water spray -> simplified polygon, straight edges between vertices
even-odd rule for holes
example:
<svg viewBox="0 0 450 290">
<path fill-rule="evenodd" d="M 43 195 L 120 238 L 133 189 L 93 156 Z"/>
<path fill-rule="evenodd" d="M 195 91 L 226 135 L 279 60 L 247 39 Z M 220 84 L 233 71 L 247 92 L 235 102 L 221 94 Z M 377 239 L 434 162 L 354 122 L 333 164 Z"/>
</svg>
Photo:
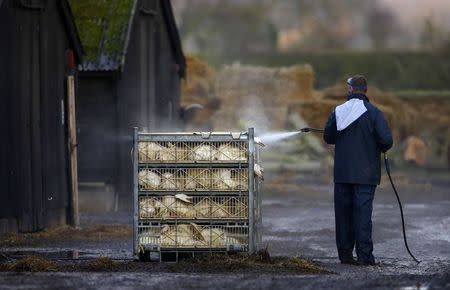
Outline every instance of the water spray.
<svg viewBox="0 0 450 290">
<path fill-rule="evenodd" d="M 311 128 L 303 128 L 297 131 L 283 132 L 271 132 L 265 133 L 259 137 L 258 138 L 257 136 L 258 140 L 262 140 L 265 144 L 269 144 L 277 142 L 297 135 L 303 133 L 313 132 L 318 133 L 323 133 L 323 130 L 319 129 Z"/>
<path fill-rule="evenodd" d="M 294 136 L 298 134 L 302 133 L 302 131 L 293 131 L 291 132 L 272 132 L 266 133 L 262 135 L 258 138 L 260 138 L 264 144 L 269 144 L 277 142 Z"/>
<path fill-rule="evenodd" d="M 394 183 L 392 179 L 391 174 L 389 160 L 387 156 L 387 153 L 385 151 L 384 155 L 384 159 L 386 171 L 390 181 L 391 185 L 396 196 L 397 201 L 399 206 L 402 224 L 402 230 L 403 234 L 404 244 L 408 252 L 411 257 L 416 263 L 420 263 L 421 262 L 417 259 L 415 257 L 410 250 L 408 245 L 405 227 L 404 217 L 402 204 Z M 299 131 L 296 133 L 306 133 L 310 132 L 319 133 L 324 133 L 324 129 L 320 129 L 305 127 L 307 128 L 303 128 Z M 289 136 L 289 137 L 294 135 L 296 134 L 294 134 Z"/>
</svg>

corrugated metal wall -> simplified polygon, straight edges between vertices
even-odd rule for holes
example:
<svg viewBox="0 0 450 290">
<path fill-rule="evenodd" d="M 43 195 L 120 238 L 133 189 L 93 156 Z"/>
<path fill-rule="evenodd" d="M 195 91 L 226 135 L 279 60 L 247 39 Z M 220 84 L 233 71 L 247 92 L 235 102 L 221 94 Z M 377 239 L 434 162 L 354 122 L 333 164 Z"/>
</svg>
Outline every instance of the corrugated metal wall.
<svg viewBox="0 0 450 290">
<path fill-rule="evenodd" d="M 66 147 L 65 126 L 63 109 L 65 92 L 65 83 L 66 51 L 69 47 L 61 17 L 56 6 L 57 0 L 40 2 L 46 5 L 45 10 L 24 8 L 17 0 L 6 0 L 0 11 L 0 34 L 4 40 L 0 46 L 0 55 L 2 62 L 2 73 L 0 79 L 2 102 L 0 118 L 2 136 L 0 151 L 1 156 L 0 179 L 0 231 L 11 230 L 34 231 L 50 225 L 65 223 L 69 198 Z"/>
</svg>

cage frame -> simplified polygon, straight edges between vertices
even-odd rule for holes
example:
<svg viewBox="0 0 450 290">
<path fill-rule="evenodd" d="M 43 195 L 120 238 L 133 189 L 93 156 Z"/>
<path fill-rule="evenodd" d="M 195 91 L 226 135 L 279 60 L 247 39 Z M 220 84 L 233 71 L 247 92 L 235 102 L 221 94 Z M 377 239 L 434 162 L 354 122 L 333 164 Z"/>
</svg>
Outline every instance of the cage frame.
<svg viewBox="0 0 450 290">
<path fill-rule="evenodd" d="M 140 245 L 139 240 L 139 225 L 145 222 L 165 224 L 175 224 L 189 222 L 212 225 L 219 225 L 225 223 L 246 223 L 248 227 L 248 246 L 237 249 L 198 248 L 194 249 L 185 249 L 152 247 L 145 250 L 158 253 L 160 262 L 163 253 L 174 253 L 178 261 L 178 253 L 186 253 L 217 252 L 241 251 L 255 253 L 261 245 L 261 197 L 260 188 L 261 180 L 254 174 L 254 166 L 259 160 L 259 148 L 254 141 L 254 129 L 250 128 L 244 132 L 207 132 L 175 133 L 157 133 L 140 131 L 134 127 L 133 134 L 132 162 L 133 166 L 133 206 L 134 210 L 133 221 L 133 254 L 135 259 L 139 258 Z M 139 208 L 139 200 L 141 196 L 159 196 L 180 194 L 182 193 L 191 196 L 214 196 L 247 197 L 247 207 L 248 211 L 247 218 L 225 218 L 213 217 L 206 219 L 166 218 L 140 219 Z M 215 191 L 211 190 L 190 191 L 182 190 L 142 190 L 139 185 L 139 172 L 141 168 L 150 169 L 199 168 L 208 168 L 212 169 L 219 168 L 236 168 L 248 170 L 247 179 L 248 184 L 246 189 L 220 190 Z M 159 162 L 143 162 L 139 160 L 139 142 L 203 142 L 207 143 L 218 142 L 246 142 L 247 159 L 231 160 L 224 162 L 220 160 L 215 160 L 195 162 L 190 161 L 170 162 L 163 161 Z"/>
</svg>

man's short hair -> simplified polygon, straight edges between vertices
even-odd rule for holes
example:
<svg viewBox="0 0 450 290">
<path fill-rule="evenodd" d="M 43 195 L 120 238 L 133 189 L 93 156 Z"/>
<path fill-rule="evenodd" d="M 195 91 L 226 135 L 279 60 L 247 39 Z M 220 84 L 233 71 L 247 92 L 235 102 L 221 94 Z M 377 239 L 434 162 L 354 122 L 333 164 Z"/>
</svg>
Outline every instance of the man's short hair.
<svg viewBox="0 0 450 290">
<path fill-rule="evenodd" d="M 360 91 L 364 92 L 367 91 L 367 83 L 366 78 L 362 75 L 356 75 L 352 77 L 351 76 L 348 80 L 347 78 L 347 84 L 352 87 L 353 91 Z"/>
</svg>

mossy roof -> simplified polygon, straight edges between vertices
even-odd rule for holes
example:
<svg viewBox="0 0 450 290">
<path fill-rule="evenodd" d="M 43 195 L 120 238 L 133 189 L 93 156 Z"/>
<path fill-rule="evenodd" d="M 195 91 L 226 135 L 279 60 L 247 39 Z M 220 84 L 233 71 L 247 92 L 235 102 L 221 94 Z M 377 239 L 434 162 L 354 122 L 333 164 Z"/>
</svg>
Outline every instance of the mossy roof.
<svg viewBox="0 0 450 290">
<path fill-rule="evenodd" d="M 126 50 L 128 29 L 131 24 L 131 15 L 135 5 L 136 0 L 69 0 L 79 34 L 86 54 L 80 70 L 90 71 L 118 70 L 123 64 Z"/>
</svg>

